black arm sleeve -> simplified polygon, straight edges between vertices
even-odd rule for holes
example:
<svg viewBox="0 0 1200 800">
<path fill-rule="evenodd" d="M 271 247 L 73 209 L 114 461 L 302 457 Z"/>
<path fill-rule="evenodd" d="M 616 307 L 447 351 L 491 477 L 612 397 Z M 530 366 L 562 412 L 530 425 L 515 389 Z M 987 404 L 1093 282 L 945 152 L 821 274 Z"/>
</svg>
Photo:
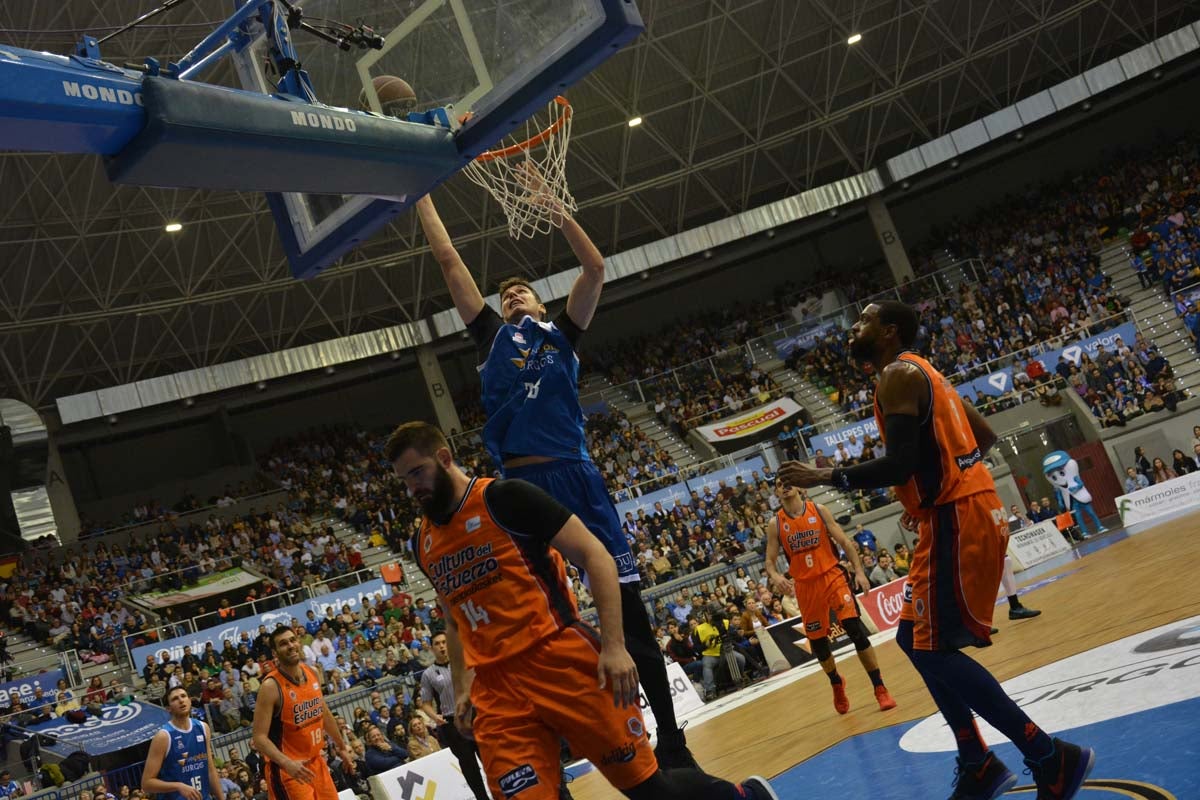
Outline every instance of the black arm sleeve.
<svg viewBox="0 0 1200 800">
<path fill-rule="evenodd" d="M 484 496 L 490 514 L 497 523 L 511 533 L 549 543 L 572 516 L 572 512 L 539 487 L 519 479 L 496 480 L 485 489 Z"/>
<path fill-rule="evenodd" d="M 477 351 L 478 363 L 483 364 L 489 355 L 495 336 L 503 325 L 503 321 L 498 313 L 490 306 L 485 303 L 484 307 L 476 317 L 466 327 L 476 345 Z"/>
<path fill-rule="evenodd" d="M 574 349 L 578 350 L 578 343 L 582 336 L 583 331 L 570 317 L 565 309 L 555 318 L 554 323 L 569 341 Z"/>
<path fill-rule="evenodd" d="M 835 469 L 832 474 L 833 485 L 844 490 L 869 489 L 903 484 L 916 472 L 918 462 L 920 423 L 916 416 L 894 414 L 886 417 L 885 424 L 886 454 L 870 461 L 844 469 Z"/>
</svg>

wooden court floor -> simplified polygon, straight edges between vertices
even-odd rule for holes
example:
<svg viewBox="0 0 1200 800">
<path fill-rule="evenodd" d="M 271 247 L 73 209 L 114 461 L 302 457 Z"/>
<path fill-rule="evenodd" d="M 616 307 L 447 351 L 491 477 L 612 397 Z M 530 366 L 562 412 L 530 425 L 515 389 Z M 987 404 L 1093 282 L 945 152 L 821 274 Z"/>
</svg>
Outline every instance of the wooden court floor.
<svg viewBox="0 0 1200 800">
<path fill-rule="evenodd" d="M 1200 586 L 1191 567 L 1200 560 L 1200 512 L 1165 523 L 1038 577 L 1038 581 L 1063 572 L 1078 571 L 1022 597 L 1023 604 L 1044 611 L 1040 618 L 1008 622 L 1005 603 L 997 607 L 996 626 L 1000 629 L 992 647 L 966 651 L 1003 681 L 1098 646 L 1177 620 L 1200 614 Z M 868 679 L 855 657 L 838 663 L 840 672 L 846 676 L 852 709 L 843 717 L 833 711 L 828 681 L 822 673 L 813 674 L 706 722 L 686 728 L 690 746 L 700 765 L 711 774 L 735 781 L 754 773 L 773 777 L 848 737 L 931 715 L 937 710 L 914 669 L 892 640 L 876 647 L 884 679 L 899 706 L 886 714 L 877 710 Z M 623 797 L 594 771 L 570 783 L 571 793 L 579 800 L 597 800 Z"/>
</svg>

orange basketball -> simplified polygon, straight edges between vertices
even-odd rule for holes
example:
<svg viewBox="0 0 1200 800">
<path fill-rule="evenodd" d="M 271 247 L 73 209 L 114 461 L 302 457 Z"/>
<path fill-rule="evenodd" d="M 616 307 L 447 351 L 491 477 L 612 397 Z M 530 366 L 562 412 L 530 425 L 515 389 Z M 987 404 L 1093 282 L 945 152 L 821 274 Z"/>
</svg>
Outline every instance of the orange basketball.
<svg viewBox="0 0 1200 800">
<path fill-rule="evenodd" d="M 372 83 L 379 100 L 383 115 L 405 119 L 409 112 L 416 110 L 416 98 L 415 93 L 411 85 L 399 77 L 388 75 L 380 75 L 372 78 Z M 359 106 L 361 110 L 367 111 L 371 110 L 367 93 L 365 89 L 360 93 Z"/>
</svg>

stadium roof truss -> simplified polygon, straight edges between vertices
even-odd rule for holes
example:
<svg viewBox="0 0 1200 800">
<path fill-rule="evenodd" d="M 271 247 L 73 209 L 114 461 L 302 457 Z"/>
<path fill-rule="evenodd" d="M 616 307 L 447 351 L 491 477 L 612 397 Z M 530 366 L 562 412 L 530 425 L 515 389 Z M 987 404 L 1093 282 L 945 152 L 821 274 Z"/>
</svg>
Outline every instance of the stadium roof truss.
<svg viewBox="0 0 1200 800">
<path fill-rule="evenodd" d="M 1196 21 L 1200 8 L 1188 0 L 639 0 L 647 33 L 571 91 L 576 114 L 569 173 L 582 221 L 605 253 L 617 253 L 889 165 L 889 161 Z M 258 356 L 287 360 L 281 351 L 362 333 L 379 347 L 405 348 L 434 338 L 427 320 L 451 306 L 413 215 L 406 215 L 312 282 L 292 280 L 263 196 L 111 186 L 94 157 L 0 153 L 0 392 L 40 408 L 74 395 Z M 508 275 L 547 279 L 574 264 L 560 236 L 516 244 L 507 237 L 500 210 L 475 186 L 456 179 L 436 194 L 439 208 L 477 279 L 489 288 Z M 0 43 L 66 54 L 82 33 L 105 34 L 154 3 L 65 2 L 0 4 Z M 197 0 L 105 44 L 104 57 L 116 63 L 177 59 L 225 15 L 229 0 Z M 184 223 L 178 235 L 163 232 L 169 221 Z"/>
</svg>

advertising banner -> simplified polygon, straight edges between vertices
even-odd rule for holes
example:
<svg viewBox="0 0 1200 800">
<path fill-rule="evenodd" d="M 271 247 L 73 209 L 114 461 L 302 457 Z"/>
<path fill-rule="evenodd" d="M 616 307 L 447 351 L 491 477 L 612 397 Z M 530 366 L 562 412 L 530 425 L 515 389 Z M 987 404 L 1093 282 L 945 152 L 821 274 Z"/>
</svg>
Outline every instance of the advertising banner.
<svg viewBox="0 0 1200 800">
<path fill-rule="evenodd" d="M 1012 559 L 1015 572 L 1024 570 L 1070 550 L 1066 540 L 1060 532 L 1054 520 L 1048 520 L 1010 533 L 1007 553 Z"/>
<path fill-rule="evenodd" d="M 0 708 L 7 708 L 11 706 L 11 695 L 13 691 L 18 691 L 23 704 L 27 705 L 35 698 L 35 689 L 42 688 L 45 697 L 54 698 L 56 694 L 57 682 L 65 677 L 63 670 L 55 669 L 0 684 Z"/>
<path fill-rule="evenodd" d="M 852 434 L 860 445 L 866 435 L 878 440 L 879 433 L 875 418 L 872 416 L 834 431 L 815 434 L 809 437 L 809 449 L 814 455 L 817 450 L 822 450 L 825 456 L 829 456 L 836 451 L 838 443 L 847 442 Z"/>
<path fill-rule="evenodd" d="M 1116 504 L 1124 526 L 1147 521 L 1164 515 L 1200 506 L 1200 473 L 1193 472 L 1183 476 L 1161 482 L 1147 488 L 1116 498 Z"/>
<path fill-rule="evenodd" d="M 797 349 L 804 350 L 810 349 L 814 344 L 830 334 L 840 330 L 841 326 L 836 322 L 831 322 L 809 328 L 787 337 L 775 340 L 774 345 L 779 358 L 785 360 Z"/>
<path fill-rule="evenodd" d="M 182 589 L 163 592 L 145 592 L 134 596 L 136 599 L 154 608 L 164 608 L 221 594 L 257 584 L 262 580 L 258 577 L 242 570 L 234 568 L 202 577 L 196 585 Z"/>
<path fill-rule="evenodd" d="M 117 704 L 103 705 L 101 717 L 96 717 L 89 713 L 86 722 L 72 723 L 60 718 L 31 726 L 30 730 L 62 740 L 49 746 L 50 750 L 65 756 L 81 748 L 92 757 L 118 751 L 128 747 L 146 742 L 170 719 L 165 710 L 153 704 L 134 701 L 126 705 Z"/>
<path fill-rule="evenodd" d="M 860 606 L 872 619 L 880 631 L 896 628 L 899 622 L 904 597 L 904 589 L 907 579 L 902 577 L 881 586 L 872 589 L 858 598 Z"/>
<path fill-rule="evenodd" d="M 367 598 L 385 599 L 391 595 L 391 587 L 380 578 L 269 612 L 231 621 L 198 631 L 193 634 L 133 648 L 131 654 L 135 671 L 140 671 L 147 655 L 158 655 L 164 650 L 169 651 L 172 659 L 177 660 L 182 657 L 184 646 L 190 646 L 195 655 L 202 653 L 206 643 L 211 643 L 220 652 L 224 639 L 232 639 L 236 644 L 243 630 L 255 636 L 260 625 L 265 625 L 269 631 L 279 624 L 286 624 L 293 618 L 304 621 L 308 610 L 313 610 L 318 618 L 323 617 L 327 608 L 333 607 L 338 612 L 344 604 L 356 609 Z"/>
<path fill-rule="evenodd" d="M 738 439 L 760 435 L 773 426 L 797 415 L 801 410 L 799 405 L 786 397 L 707 425 L 700 426 L 695 429 L 708 441 L 714 443 L 723 443 Z"/>
<path fill-rule="evenodd" d="M 704 703 L 681 665 L 673 662 L 667 664 L 667 674 L 671 692 L 672 703 L 677 719 L 682 720 L 687 713 L 702 707 Z M 639 702 L 647 732 L 654 732 L 657 727 L 655 716 L 649 705 L 644 689 L 639 685 Z"/>
<path fill-rule="evenodd" d="M 444 798 L 448 800 L 471 800 L 475 796 L 464 778 L 455 755 L 448 749 L 442 749 L 432 754 L 371 777 L 369 783 L 373 800 L 419 800 L 431 798 Z M 520 796 L 515 794 L 537 781 L 531 769 L 528 775 L 510 773 L 500 778 L 502 787 L 507 786 L 507 796 Z"/>
</svg>

